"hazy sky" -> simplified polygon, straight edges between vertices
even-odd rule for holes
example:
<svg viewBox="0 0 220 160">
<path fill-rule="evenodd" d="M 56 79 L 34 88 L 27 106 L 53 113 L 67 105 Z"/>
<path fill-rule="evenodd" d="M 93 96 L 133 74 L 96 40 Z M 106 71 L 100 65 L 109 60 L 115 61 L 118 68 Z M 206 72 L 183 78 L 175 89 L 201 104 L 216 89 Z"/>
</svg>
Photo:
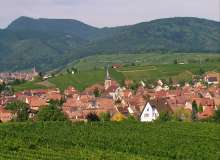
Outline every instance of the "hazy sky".
<svg viewBox="0 0 220 160">
<path fill-rule="evenodd" d="M 192 17 L 197 17 L 216 20 L 219 20 L 220 12 L 220 0 L 0 0 L 0 28 L 6 27 L 9 23 L 15 19 L 20 16 L 27 16 L 37 18 L 41 17 L 46 18 L 55 18 L 76 19 L 82 21 L 91 25 L 100 27 L 109 26 L 116 26 L 136 23 L 160 18 L 185 16 Z"/>
</svg>

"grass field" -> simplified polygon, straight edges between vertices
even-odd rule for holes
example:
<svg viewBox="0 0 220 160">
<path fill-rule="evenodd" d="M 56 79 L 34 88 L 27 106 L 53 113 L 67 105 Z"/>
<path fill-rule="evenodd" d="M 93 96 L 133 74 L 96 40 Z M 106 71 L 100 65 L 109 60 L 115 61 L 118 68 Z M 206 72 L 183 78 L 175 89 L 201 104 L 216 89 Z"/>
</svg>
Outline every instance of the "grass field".
<svg viewBox="0 0 220 160">
<path fill-rule="evenodd" d="M 49 79 L 49 83 L 50 82 L 54 84 L 63 91 L 65 89 L 69 86 L 71 86 L 71 85 L 75 87 L 79 90 L 81 91 L 85 89 L 87 87 L 93 84 L 98 83 L 104 83 L 105 75 L 105 70 L 103 69 L 98 69 L 96 70 L 80 71 L 80 73 L 75 75 L 64 73 L 66 74 L 61 74 L 53 78 Z M 122 74 L 114 70 L 110 70 L 110 73 L 112 77 L 113 78 L 119 81 L 120 81 L 124 78 Z"/>
<path fill-rule="evenodd" d="M 175 122 L 163 123 L 149 123 L 129 122 L 115 123 L 111 122 L 107 123 L 78 123 L 73 124 L 66 122 L 44 122 L 40 123 L 16 123 L 0 124 L 0 160 L 7 160 L 67 160 L 71 159 L 76 160 L 145 160 L 219 160 L 220 156 L 220 125 L 212 123 L 179 123 Z"/>
<path fill-rule="evenodd" d="M 28 81 L 30 82 L 26 82 L 22 84 L 16 85 L 14 85 L 12 86 L 15 92 L 16 92 L 32 89 L 43 89 L 48 87 L 39 84 L 39 81 Z"/>
</svg>

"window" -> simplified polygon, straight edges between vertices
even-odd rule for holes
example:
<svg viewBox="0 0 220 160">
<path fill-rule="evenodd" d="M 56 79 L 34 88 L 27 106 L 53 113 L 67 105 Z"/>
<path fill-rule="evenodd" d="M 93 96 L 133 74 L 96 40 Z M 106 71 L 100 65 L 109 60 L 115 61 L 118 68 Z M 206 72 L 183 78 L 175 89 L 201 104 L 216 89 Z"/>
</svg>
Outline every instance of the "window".
<svg viewBox="0 0 220 160">
<path fill-rule="evenodd" d="M 149 116 L 148 112 L 147 114 L 144 114 L 144 117 L 149 117 Z"/>
</svg>

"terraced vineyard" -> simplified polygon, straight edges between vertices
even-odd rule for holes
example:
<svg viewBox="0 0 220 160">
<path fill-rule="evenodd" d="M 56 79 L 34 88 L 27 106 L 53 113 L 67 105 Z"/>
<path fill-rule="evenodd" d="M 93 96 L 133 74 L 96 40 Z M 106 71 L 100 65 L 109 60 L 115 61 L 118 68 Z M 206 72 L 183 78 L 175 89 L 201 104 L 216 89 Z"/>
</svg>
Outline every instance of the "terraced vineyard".
<svg viewBox="0 0 220 160">
<path fill-rule="evenodd" d="M 198 64 L 167 64 L 155 65 L 151 65 L 135 66 L 123 67 L 117 70 L 119 72 L 123 74 L 125 78 L 135 80 L 150 80 L 167 79 L 170 77 L 171 77 L 178 80 L 190 80 L 192 77 L 192 75 L 197 73 L 200 69 L 201 67 L 205 72 L 210 71 L 214 71 L 219 72 L 220 70 L 220 64 L 216 62 L 217 63 Z"/>
<path fill-rule="evenodd" d="M 146 160 L 168 160 L 172 159 L 185 160 L 220 160 L 220 124 L 198 123 L 176 123 L 172 122 L 168 123 L 158 123 L 150 124 L 134 122 L 112 123 L 77 123 L 73 124 L 68 122 L 50 122 L 48 123 L 12 123 L 0 125 L 0 159 L 7 160 L 31 160 L 35 159 L 44 160 L 50 160 L 89 159 L 93 160 L 104 159 L 110 160 L 114 159 L 123 160 L 121 159 Z"/>
</svg>

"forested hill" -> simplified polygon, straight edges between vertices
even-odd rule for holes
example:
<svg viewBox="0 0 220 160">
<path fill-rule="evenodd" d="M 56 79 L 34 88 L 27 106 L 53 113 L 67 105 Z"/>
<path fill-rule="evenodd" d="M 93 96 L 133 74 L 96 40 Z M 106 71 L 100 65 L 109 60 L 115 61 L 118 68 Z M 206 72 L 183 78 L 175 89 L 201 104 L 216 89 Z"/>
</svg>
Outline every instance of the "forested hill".
<svg viewBox="0 0 220 160">
<path fill-rule="evenodd" d="M 125 53 L 170 52 L 220 52 L 220 23 L 218 22 L 203 19 L 193 18 L 173 18 L 161 19 L 148 22 L 145 22 L 133 25 L 109 28 L 99 28 L 91 26 L 76 20 L 60 19 L 35 19 L 27 17 L 21 17 L 14 21 L 5 29 L 0 31 L 0 70 L 20 70 L 29 68 L 35 65 L 38 70 L 45 71 L 64 66 L 66 64 L 76 59 L 90 55 L 106 53 L 108 54 Z"/>
</svg>

